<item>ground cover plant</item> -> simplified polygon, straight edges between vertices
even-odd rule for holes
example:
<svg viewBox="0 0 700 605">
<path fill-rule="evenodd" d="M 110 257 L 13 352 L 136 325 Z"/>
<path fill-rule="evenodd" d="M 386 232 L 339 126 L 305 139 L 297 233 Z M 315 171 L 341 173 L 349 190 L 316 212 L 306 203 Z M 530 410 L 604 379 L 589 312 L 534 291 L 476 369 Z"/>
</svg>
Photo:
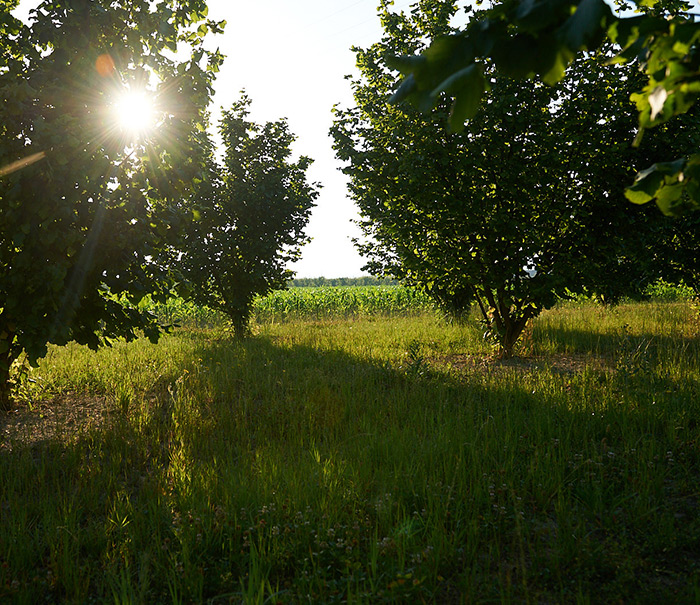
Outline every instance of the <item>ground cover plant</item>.
<svg viewBox="0 0 700 605">
<path fill-rule="evenodd" d="M 176 330 L 156 346 L 142 340 L 94 352 L 77 345 L 51 349 L 31 378 L 24 407 L 2 416 L 0 459 L 0 600 L 7 602 L 206 602 L 210 603 L 389 602 L 694 602 L 700 598 L 700 524 L 697 507 L 700 356 L 697 309 L 684 301 L 600 307 L 588 302 L 563 304 L 537 318 L 516 360 L 494 361 L 475 324 L 446 324 L 434 311 L 408 317 L 331 318 L 257 324 L 255 338 L 236 343 L 221 328 Z"/>
<path fill-rule="evenodd" d="M 277 291 L 256 300 L 253 307 L 253 313 L 256 319 L 261 322 L 285 321 L 291 319 L 322 319 L 379 316 L 418 315 L 434 310 L 435 306 L 426 294 L 414 288 L 399 286 L 345 286 L 341 287 L 308 287 Z"/>
</svg>

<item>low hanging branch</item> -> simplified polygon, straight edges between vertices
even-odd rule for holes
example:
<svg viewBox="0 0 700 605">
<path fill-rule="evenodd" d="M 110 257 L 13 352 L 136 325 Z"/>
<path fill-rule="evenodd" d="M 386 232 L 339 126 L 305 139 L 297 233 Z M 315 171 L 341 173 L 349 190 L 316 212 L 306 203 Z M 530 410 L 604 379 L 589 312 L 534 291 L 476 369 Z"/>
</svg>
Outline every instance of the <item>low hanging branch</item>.
<svg viewBox="0 0 700 605">
<path fill-rule="evenodd" d="M 604 0 L 537 0 L 532 2 L 500 2 L 474 16 L 461 32 L 433 36 L 432 44 L 419 55 L 387 54 L 386 64 L 406 76 L 390 100 L 396 104 L 407 99 L 425 112 L 439 103 L 445 94 L 453 99 L 448 121 L 450 129 L 455 132 L 462 131 L 465 122 L 475 117 L 490 86 L 490 78 L 484 66 L 494 64 L 498 72 L 512 78 L 539 78 L 549 85 L 555 85 L 564 79 L 566 71 L 580 52 L 595 52 L 608 43 L 616 44 L 618 50 L 613 62 L 639 62 L 648 80 L 631 95 L 638 112 L 638 134 L 634 144 L 639 144 L 645 130 L 654 127 L 688 111 L 700 99 L 700 24 L 697 15 L 664 0 L 633 0 L 641 14 L 631 17 L 616 16 Z M 692 153 L 683 158 L 655 163 L 640 173 L 626 191 L 627 198 L 638 205 L 654 201 L 664 214 L 675 216 L 700 207 L 700 154 Z"/>
</svg>

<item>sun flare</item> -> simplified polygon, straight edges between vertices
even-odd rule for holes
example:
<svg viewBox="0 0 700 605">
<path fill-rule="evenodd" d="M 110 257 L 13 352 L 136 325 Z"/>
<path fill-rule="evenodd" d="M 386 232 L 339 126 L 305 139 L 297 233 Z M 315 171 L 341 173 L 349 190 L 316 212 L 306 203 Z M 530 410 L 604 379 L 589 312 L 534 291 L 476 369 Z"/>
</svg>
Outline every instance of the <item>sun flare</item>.
<svg viewBox="0 0 700 605">
<path fill-rule="evenodd" d="M 114 106 L 115 119 L 120 129 L 133 138 L 139 138 L 155 128 L 156 124 L 156 114 L 153 96 L 145 91 L 130 90 L 120 95 L 116 100 Z"/>
</svg>

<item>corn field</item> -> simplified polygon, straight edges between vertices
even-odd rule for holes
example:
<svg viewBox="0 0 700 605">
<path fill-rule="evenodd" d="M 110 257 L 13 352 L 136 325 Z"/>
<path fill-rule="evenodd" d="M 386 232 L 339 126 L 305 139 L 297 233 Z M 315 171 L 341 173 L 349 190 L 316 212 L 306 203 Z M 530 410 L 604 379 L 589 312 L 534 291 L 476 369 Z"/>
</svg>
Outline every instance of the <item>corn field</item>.
<svg viewBox="0 0 700 605">
<path fill-rule="evenodd" d="M 260 323 L 272 323 L 296 320 L 316 320 L 340 318 L 392 316 L 412 316 L 435 310 L 436 306 L 426 294 L 416 289 L 398 285 L 345 286 L 293 287 L 287 290 L 279 290 L 254 300 L 251 320 Z M 227 317 L 218 311 L 173 297 L 164 304 L 151 303 L 148 299 L 144 302 L 163 324 L 202 329 L 225 325 Z M 644 294 L 656 300 L 690 300 L 694 298 L 694 290 L 684 285 L 677 286 L 660 281 L 649 286 Z"/>
<path fill-rule="evenodd" d="M 435 307 L 427 295 L 415 289 L 402 286 L 342 286 L 338 287 L 307 287 L 276 291 L 255 300 L 253 305 L 252 320 L 261 323 L 283 322 L 289 320 L 309 320 L 377 316 L 410 316 L 432 311 Z M 163 324 L 195 328 L 208 328 L 225 324 L 226 319 L 223 313 L 174 297 L 164 304 L 147 303 Z"/>
<path fill-rule="evenodd" d="M 146 306 L 153 313 L 157 316 L 160 323 L 165 325 L 179 327 L 196 328 L 200 329 L 216 327 L 224 324 L 226 320 L 225 316 L 221 313 L 210 308 L 197 305 L 190 301 L 186 301 L 180 298 L 170 298 L 165 304 L 152 302 L 150 299 L 144 299 L 142 305 Z"/>
<path fill-rule="evenodd" d="M 401 286 L 348 286 L 344 287 L 294 288 L 287 290 L 277 291 L 256 300 L 253 313 L 255 320 L 261 323 L 298 319 L 320 319 L 345 318 L 363 316 L 406 316 L 419 314 L 434 308 L 428 296 L 417 290 Z"/>
</svg>

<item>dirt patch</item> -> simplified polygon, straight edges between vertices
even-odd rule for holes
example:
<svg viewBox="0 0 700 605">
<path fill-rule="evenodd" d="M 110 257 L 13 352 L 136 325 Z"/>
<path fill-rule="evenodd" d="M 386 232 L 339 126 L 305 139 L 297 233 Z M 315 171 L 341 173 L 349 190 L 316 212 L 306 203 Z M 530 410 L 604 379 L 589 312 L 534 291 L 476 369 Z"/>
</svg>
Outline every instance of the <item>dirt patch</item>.
<svg viewBox="0 0 700 605">
<path fill-rule="evenodd" d="M 112 412 L 105 397 L 100 397 L 68 393 L 54 398 L 36 403 L 30 407 L 23 405 L 7 412 L 0 412 L 0 451 L 10 451 L 19 444 L 33 446 L 52 440 L 68 440 L 90 428 L 102 426 Z"/>
<path fill-rule="evenodd" d="M 491 356 L 477 356 L 466 354 L 454 354 L 435 358 L 430 361 L 431 365 L 442 368 L 449 367 L 460 373 L 500 373 L 508 371 L 527 373 L 545 370 L 549 370 L 556 374 L 571 375 L 583 372 L 587 369 L 605 373 L 614 371 L 614 365 L 610 359 L 584 354 L 558 354 L 550 356 L 539 356 L 515 357 L 508 359 L 501 359 Z"/>
</svg>

